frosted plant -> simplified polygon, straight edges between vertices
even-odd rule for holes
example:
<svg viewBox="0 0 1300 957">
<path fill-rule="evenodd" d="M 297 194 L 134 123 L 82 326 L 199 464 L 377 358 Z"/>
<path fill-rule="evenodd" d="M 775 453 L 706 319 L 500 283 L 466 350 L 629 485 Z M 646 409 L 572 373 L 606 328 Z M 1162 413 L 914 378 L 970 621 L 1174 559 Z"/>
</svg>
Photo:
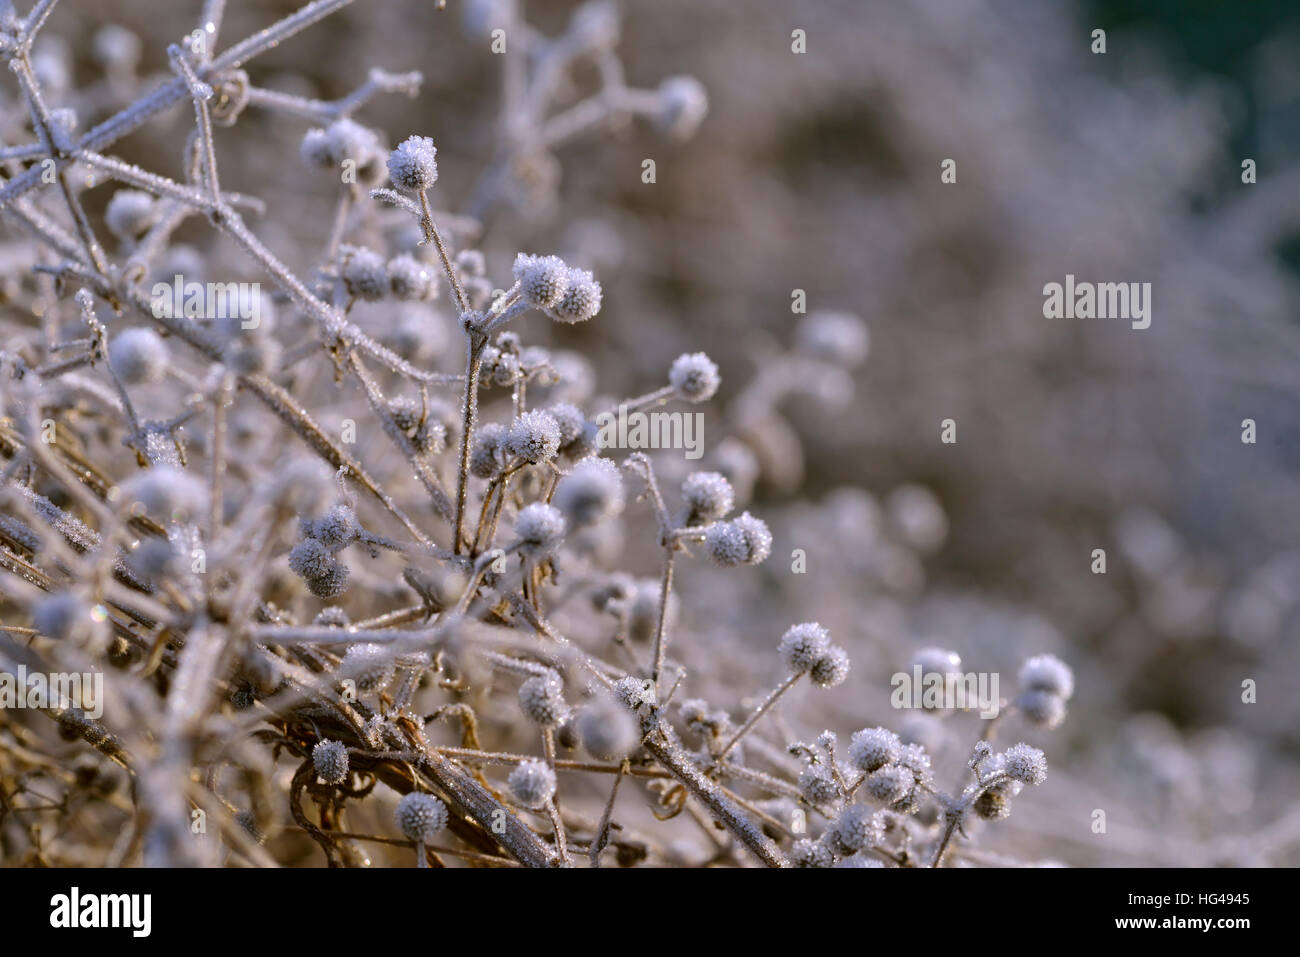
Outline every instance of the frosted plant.
<svg viewBox="0 0 1300 957">
<path fill-rule="evenodd" d="M 715 642 L 739 639 L 741 628 L 700 628 L 700 607 L 745 608 L 744 588 L 769 587 L 781 542 L 755 490 L 787 434 L 777 406 L 796 394 L 833 409 L 869 350 L 865 324 L 846 313 L 815 313 L 797 328 L 790 347 L 726 393 L 731 366 L 685 344 L 658 387 L 615 404 L 633 410 L 728 405 L 710 467 L 684 474 L 669 458 L 601 448 L 594 422 L 608 406 L 595 381 L 612 376 L 550 337 L 584 344 L 619 335 L 620 275 L 587 257 L 494 235 L 487 213 L 499 204 L 552 200 L 562 146 L 635 116 L 680 139 L 704 122 L 708 97 L 698 81 L 677 75 L 642 90 L 625 82 L 615 5 L 583 3 L 554 38 L 527 25 L 514 4 L 464 4 L 471 33 L 504 17 L 503 100 L 491 161 L 468 192 L 457 187 L 469 147 L 455 129 L 378 131 L 366 116 L 372 98 L 419 93 L 421 75 L 373 69 L 348 96 L 328 102 L 262 86 L 256 61 L 350 1 L 316 0 L 253 35 L 223 47 L 224 2 L 207 0 L 186 42 L 169 45 L 115 30 L 95 35 L 106 87 L 77 100 L 35 49 L 55 2 L 39 0 L 23 18 L 4 5 L 0 52 L 12 71 L 0 207 L 27 252 L 2 251 L 9 312 L 0 359 L 0 585 L 6 620 L 0 666 L 108 673 L 102 715 L 59 704 L 22 718 L 21 749 L 0 748 L 4 769 L 51 744 L 26 722 L 82 744 L 99 768 L 130 770 L 133 802 L 95 808 L 131 837 L 106 851 L 79 848 L 72 829 L 17 836 L 32 860 L 156 865 L 275 864 L 269 835 L 298 834 L 316 862 L 352 866 L 367 860 L 360 843 L 415 845 L 418 867 L 451 859 L 484 866 L 681 865 L 920 866 L 966 854 L 965 821 L 1000 818 L 1046 771 L 1042 753 L 1020 744 L 971 764 L 977 780 L 954 797 L 938 791 L 929 749 L 878 727 L 854 733 L 844 756 L 830 731 L 810 745 L 785 740 L 805 693 L 829 709 L 854 680 L 851 628 L 808 621 L 753 634 L 729 677 Z M 246 149 L 278 170 L 290 165 L 332 204 L 328 230 L 296 249 L 282 249 L 280 197 L 231 191 L 229 139 L 254 114 L 272 117 L 278 137 L 252 135 Z M 1027 661 L 1014 710 L 1041 728 L 1060 724 L 1074 681 L 1057 658 Z M 911 492 L 888 509 L 897 549 L 883 579 L 946 533 L 938 503 Z M 188 127 L 172 177 L 126 162 L 113 149 L 178 107 Z M 142 48 L 155 49 L 169 73 L 160 86 L 136 75 Z M 192 809 L 209 814 L 214 841 L 191 839 Z M 178 241 L 184 224 L 218 239 L 200 248 Z M 92 182 L 113 187 L 100 215 Z"/>
</svg>

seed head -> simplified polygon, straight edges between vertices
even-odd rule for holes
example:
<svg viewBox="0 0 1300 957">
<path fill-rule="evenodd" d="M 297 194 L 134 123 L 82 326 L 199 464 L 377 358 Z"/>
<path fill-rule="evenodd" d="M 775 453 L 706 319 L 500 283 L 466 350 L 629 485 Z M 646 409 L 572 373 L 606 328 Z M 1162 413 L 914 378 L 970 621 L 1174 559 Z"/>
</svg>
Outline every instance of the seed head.
<svg viewBox="0 0 1300 957">
<path fill-rule="evenodd" d="M 127 28 L 117 24 L 108 24 L 96 30 L 92 42 L 92 50 L 95 60 L 107 68 L 126 71 L 134 70 L 140 59 L 142 45 L 139 36 Z"/>
<path fill-rule="evenodd" d="M 708 96 L 702 84 L 693 77 L 680 75 L 665 78 L 659 85 L 660 108 L 656 118 L 657 125 L 674 139 L 685 140 L 695 133 L 708 111 Z"/>
<path fill-rule="evenodd" d="M 384 645 L 376 643 L 358 643 L 350 646 L 344 656 L 339 668 L 340 679 L 353 681 L 359 690 L 368 691 L 375 690 L 384 686 L 392 679 L 395 666 L 392 654 Z"/>
<path fill-rule="evenodd" d="M 759 564 L 771 554 L 772 536 L 765 523 L 746 512 L 732 521 L 716 523 L 705 531 L 705 545 L 710 557 L 716 564 L 727 567 L 743 564 Z"/>
<path fill-rule="evenodd" d="M 383 298 L 389 290 L 389 278 L 387 272 L 387 265 L 382 255 L 368 248 L 345 246 L 342 251 L 343 255 L 342 276 L 346 290 L 351 295 L 361 299 L 376 301 Z"/>
<path fill-rule="evenodd" d="M 436 297 L 438 286 L 436 273 L 428 264 L 407 253 L 394 257 L 388 261 L 386 268 L 390 289 L 395 298 L 405 301 L 427 301 Z"/>
<path fill-rule="evenodd" d="M 801 838 L 793 843 L 790 854 L 790 861 L 795 867 L 804 868 L 828 868 L 834 865 L 834 857 L 831 851 L 823 843 L 805 838 Z"/>
<path fill-rule="evenodd" d="M 436 149 L 431 138 L 411 135 L 394 149 L 388 158 L 387 167 L 392 182 L 397 188 L 411 192 L 418 192 L 432 187 L 437 180 L 438 174 L 436 159 Z"/>
<path fill-rule="evenodd" d="M 300 149 L 301 156 L 307 165 L 319 168 L 337 168 L 346 160 L 354 161 L 359 171 L 374 164 L 379 152 L 379 140 L 374 132 L 350 119 L 344 118 L 334 122 L 324 129 L 311 129 L 303 138 Z"/>
<path fill-rule="evenodd" d="M 827 653 L 830 647 L 829 634 L 821 625 L 815 622 L 806 622 L 790 627 L 779 642 L 778 651 L 788 671 L 792 674 L 801 674 L 812 669 L 815 663 Z"/>
<path fill-rule="evenodd" d="M 355 541 L 361 531 L 354 510 L 346 505 L 336 505 L 319 518 L 311 522 L 309 534 L 332 551 L 336 551 Z"/>
<path fill-rule="evenodd" d="M 398 397 L 389 401 L 388 410 L 393 419 L 395 425 L 401 430 L 408 433 L 419 426 L 422 415 L 422 410 L 419 402 L 408 397 Z"/>
<path fill-rule="evenodd" d="M 998 785 L 983 791 L 976 799 L 973 805 L 973 809 L 977 816 L 986 820 L 999 820 L 1007 818 L 1010 814 L 1010 800 L 1013 795 L 1009 788 L 1003 785 Z"/>
<path fill-rule="evenodd" d="M 350 577 L 350 571 L 347 566 L 335 559 L 329 565 L 325 572 L 318 576 L 309 577 L 304 579 L 308 589 L 315 596 L 324 599 L 330 599 L 338 597 L 346 591 Z"/>
<path fill-rule="evenodd" d="M 618 468 L 608 458 L 588 457 L 579 462 L 557 483 L 552 501 L 573 528 L 591 525 L 621 513 L 624 506 L 624 493 L 622 477 Z"/>
<path fill-rule="evenodd" d="M 1072 696 L 1074 688 L 1074 679 L 1072 671 L 1065 662 L 1050 653 L 1029 658 L 1021 666 L 1018 676 L 1019 683 L 1026 691 L 1040 691 L 1049 692 L 1067 700 Z"/>
<path fill-rule="evenodd" d="M 800 323 L 797 334 L 797 341 L 800 349 L 814 358 L 851 369 L 860 365 L 866 360 L 869 349 L 869 334 L 866 326 L 858 317 L 847 313 L 827 311 L 816 311 L 811 313 Z"/>
<path fill-rule="evenodd" d="M 1047 690 L 1036 689 L 1023 692 L 1015 701 L 1025 718 L 1031 723 L 1049 729 L 1054 729 L 1062 723 L 1067 713 L 1066 699 L 1060 695 Z"/>
<path fill-rule="evenodd" d="M 157 202 L 151 194 L 138 190 L 122 189 L 114 193 L 105 210 L 105 222 L 109 230 L 120 240 L 134 240 L 144 235 L 154 223 L 157 215 Z"/>
<path fill-rule="evenodd" d="M 585 414 L 575 405 L 568 403 L 558 403 L 544 409 L 555 421 L 559 430 L 560 448 L 564 450 L 581 437 L 588 423 Z"/>
<path fill-rule="evenodd" d="M 305 538 L 297 543 L 290 551 L 288 559 L 289 568 L 304 579 L 317 578 L 328 574 L 335 560 L 332 554 L 325 544 L 314 538 Z"/>
<path fill-rule="evenodd" d="M 871 808 L 863 805 L 848 805 L 837 817 L 831 827 L 833 836 L 840 846 L 850 852 L 877 845 L 884 839 L 884 820 L 880 812 L 873 812 Z"/>
<path fill-rule="evenodd" d="M 554 796 L 556 789 L 556 776 L 549 766 L 541 760 L 533 759 L 519 763 L 507 778 L 507 785 L 518 802 L 530 808 L 537 809 L 544 807 Z"/>
<path fill-rule="evenodd" d="M 642 705 L 655 705 L 656 699 L 654 683 L 646 679 L 630 676 L 621 679 L 615 683 L 614 690 L 616 697 L 627 707 L 637 711 Z"/>
<path fill-rule="evenodd" d="M 904 745 L 897 760 L 898 764 L 910 770 L 918 783 L 928 784 L 932 777 L 930 757 L 922 745 L 914 743 Z"/>
<path fill-rule="evenodd" d="M 640 732 L 636 721 L 628 710 L 607 697 L 602 696 L 581 710 L 576 717 L 576 730 L 584 747 L 596 759 L 602 761 L 620 761 L 635 751 L 640 742 Z"/>
<path fill-rule="evenodd" d="M 567 273 L 567 281 L 563 293 L 553 307 L 549 308 L 548 315 L 556 321 L 573 324 L 591 319 L 599 312 L 602 302 L 602 288 L 590 272 L 577 268 L 570 268 Z"/>
<path fill-rule="evenodd" d="M 832 645 L 813 664 L 810 670 L 810 678 L 816 686 L 827 689 L 837 686 L 846 680 L 850 670 L 851 663 L 847 651 L 839 646 Z"/>
<path fill-rule="evenodd" d="M 828 805 L 838 801 L 841 795 L 840 789 L 829 769 L 823 764 L 808 764 L 800 772 L 796 782 L 801 796 L 810 803 L 817 805 Z"/>
<path fill-rule="evenodd" d="M 511 424 L 506 443 L 506 448 L 509 453 L 531 464 L 537 464 L 554 458 L 558 451 L 560 443 L 560 432 L 558 422 L 546 411 L 535 410 L 524 413 L 516 418 Z"/>
<path fill-rule="evenodd" d="M 912 667 L 920 664 L 923 676 L 936 673 L 948 676 L 960 674 L 961 658 L 956 652 L 936 647 L 928 647 L 918 650 L 913 656 L 911 662 Z"/>
<path fill-rule="evenodd" d="M 347 778 L 349 770 L 349 757 L 345 746 L 339 741 L 325 739 L 318 742 L 313 749 L 312 756 L 314 766 L 317 776 L 327 784 L 342 784 Z"/>
<path fill-rule="evenodd" d="M 486 479 L 498 474 L 505 466 L 505 448 L 509 430 L 497 423 L 488 423 L 481 426 L 475 433 L 469 461 L 470 470 L 475 476 Z"/>
<path fill-rule="evenodd" d="M 711 399 L 721 384 L 717 365 L 703 352 L 683 354 L 673 361 L 669 371 L 669 383 L 676 391 L 679 397 L 690 403 L 698 403 Z"/>
<path fill-rule="evenodd" d="M 1007 749 L 1004 755 L 1006 772 L 1013 781 L 1034 785 L 1040 784 L 1046 779 L 1047 765 L 1044 754 L 1041 750 L 1023 743 L 1019 743 Z"/>
<path fill-rule="evenodd" d="M 566 527 L 564 515 L 556 507 L 540 502 L 534 502 L 520 510 L 515 521 L 515 533 L 524 553 L 534 557 L 542 557 L 553 551 L 563 539 Z"/>
<path fill-rule="evenodd" d="M 902 742 L 897 734 L 882 727 L 862 729 L 851 736 L 848 754 L 849 763 L 859 770 L 866 772 L 874 771 L 879 768 L 898 759 L 902 748 Z"/>
<path fill-rule="evenodd" d="M 734 492 L 731 485 L 723 475 L 717 472 L 694 472 L 684 480 L 681 491 L 689 510 L 686 525 L 703 524 L 723 518 L 734 506 Z"/>
<path fill-rule="evenodd" d="M 113 371 L 126 385 L 138 385 L 160 381 L 165 375 L 170 363 L 170 357 L 167 345 L 157 333 L 147 327 L 134 327 L 124 331 L 111 340 L 109 347 L 109 364 Z"/>
<path fill-rule="evenodd" d="M 88 634 L 93 624 L 91 616 L 91 607 L 79 596 L 70 592 L 61 592 L 42 598 L 33 609 L 33 625 L 39 633 L 48 637 L 65 640 L 76 638 Z"/>
<path fill-rule="evenodd" d="M 333 165 L 330 137 L 324 128 L 312 128 L 307 131 L 300 144 L 300 157 L 307 166 L 315 168 L 328 168 Z"/>
<path fill-rule="evenodd" d="M 896 764 L 887 764 L 870 773 L 862 784 L 868 794 L 876 801 L 885 804 L 894 804 L 907 796 L 915 785 L 914 776 L 908 769 Z"/>
<path fill-rule="evenodd" d="M 520 293 L 525 302 L 536 308 L 546 310 L 556 307 L 561 301 L 569 287 L 571 269 L 557 256 L 539 256 L 520 253 L 514 261 L 513 276 L 521 285 Z"/>
<path fill-rule="evenodd" d="M 529 678 L 521 684 L 518 695 L 521 709 L 528 720 L 543 727 L 555 728 L 569 718 L 570 710 L 564 699 L 562 684 L 558 676 L 553 673 Z"/>
<path fill-rule="evenodd" d="M 395 812 L 395 821 L 401 833 L 410 840 L 423 844 L 429 843 L 446 826 L 448 819 L 448 812 L 444 803 L 431 795 L 419 792 L 412 792 L 403 796 L 398 802 Z"/>
</svg>

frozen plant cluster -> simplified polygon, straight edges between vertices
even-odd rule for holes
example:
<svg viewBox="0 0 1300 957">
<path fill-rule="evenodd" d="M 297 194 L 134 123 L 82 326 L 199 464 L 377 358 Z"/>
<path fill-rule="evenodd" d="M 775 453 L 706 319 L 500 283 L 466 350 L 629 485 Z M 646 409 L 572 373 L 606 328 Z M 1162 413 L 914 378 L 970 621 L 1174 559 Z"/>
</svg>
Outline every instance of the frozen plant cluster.
<svg viewBox="0 0 1300 957">
<path fill-rule="evenodd" d="M 970 822 L 1006 817 L 1021 789 L 1046 777 L 1044 754 L 1023 742 L 995 752 L 987 724 L 968 764 L 973 780 L 952 794 L 940 789 L 926 747 L 880 727 L 858 731 L 842 757 L 830 730 L 808 745 L 792 739 L 778 705 L 797 688 L 828 695 L 851 677 L 851 652 L 818 621 L 794 622 L 755 656 L 781 671 L 770 689 L 747 701 L 691 659 L 709 648 L 678 617 L 699 576 L 755 576 L 773 556 L 774 532 L 751 502 L 762 468 L 798 459 L 799 445 L 777 407 L 791 396 L 842 409 L 869 340 L 857 316 L 815 310 L 732 401 L 729 436 L 698 471 L 600 447 L 592 367 L 577 353 L 536 344 L 548 324 L 580 337 L 618 307 L 594 271 L 542 248 L 497 263 L 480 248 L 487 208 L 551 194 L 559 145 L 629 117 L 647 116 L 672 137 L 689 136 L 708 109 L 702 86 L 681 76 L 644 91 L 623 82 L 617 8 L 601 0 L 580 5 L 560 35 L 543 36 L 508 3 L 464 3 L 471 33 L 504 23 L 503 104 L 496 156 L 457 213 L 439 180 L 452 162 L 419 130 L 392 141 L 362 120 L 375 96 L 418 93 L 422 76 L 375 69 L 351 95 L 329 102 L 259 85 L 249 66 L 350 0 L 319 0 L 223 48 L 224 1 L 205 0 L 192 33 L 164 47 L 171 76 L 157 85 L 136 74 L 144 38 L 107 26 L 95 36 L 103 85 L 76 92 L 42 39 L 56 0 L 38 0 L 24 14 L 0 0 L 0 50 L 17 86 L 4 99 L 0 210 L 17 241 L 4 249 L 4 347 L 0 354 L 0 665 L 6 673 L 104 675 L 102 701 L 57 701 L 0 715 L 0 777 L 7 805 L 57 788 L 53 817 L 3 816 L 3 857 L 34 864 L 366 866 L 381 849 L 405 845 L 419 866 L 795 865 L 936 866 L 968 857 Z M 301 127 L 296 154 L 276 157 L 337 190 L 331 228 L 296 270 L 251 223 L 292 211 L 224 185 L 222 131 L 263 112 Z M 688 348 L 666 367 L 662 386 L 616 404 L 633 411 L 709 405 L 723 382 L 717 362 Z M 1074 678 L 1056 657 L 1025 662 L 1021 698 L 1006 706 L 1043 728 L 1060 724 Z M 114 156 L 119 139 L 177 110 L 189 117 L 174 178 Z M 900 554 L 932 548 L 944 536 L 943 514 L 924 493 L 902 490 L 895 511 Z M 243 273 L 219 275 L 217 252 L 178 241 L 182 226 L 202 226 L 242 256 Z M 197 282 L 208 302 L 158 300 L 173 275 Z M 565 105 L 568 76 L 595 68 L 598 90 Z"/>
</svg>

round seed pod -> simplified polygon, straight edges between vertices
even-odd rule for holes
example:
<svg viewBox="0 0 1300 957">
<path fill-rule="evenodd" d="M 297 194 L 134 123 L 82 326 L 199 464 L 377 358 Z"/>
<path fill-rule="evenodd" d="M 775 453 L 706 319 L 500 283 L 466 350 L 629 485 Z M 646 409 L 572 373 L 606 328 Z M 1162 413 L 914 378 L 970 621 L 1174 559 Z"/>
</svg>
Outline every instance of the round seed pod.
<svg viewBox="0 0 1300 957">
<path fill-rule="evenodd" d="M 1029 690 L 1024 692 L 1017 698 L 1016 702 L 1025 718 L 1031 723 L 1049 729 L 1054 729 L 1062 723 L 1067 713 L 1066 700 L 1060 695 L 1047 690 Z"/>
<path fill-rule="evenodd" d="M 134 240 L 144 235 L 157 219 L 157 203 L 153 195 L 139 190 L 121 189 L 114 193 L 105 210 L 105 223 L 114 236 L 122 240 Z"/>
<path fill-rule="evenodd" d="M 719 566 L 730 567 L 745 564 L 759 564 L 771 554 L 772 536 L 765 523 L 746 512 L 737 518 L 726 522 L 715 523 L 705 531 L 705 547 L 710 558 Z"/>
<path fill-rule="evenodd" d="M 469 463 L 471 473 L 480 478 L 490 478 L 499 473 L 505 466 L 505 447 L 508 433 L 505 427 L 497 423 L 488 423 L 481 426 L 474 434 Z"/>
<path fill-rule="evenodd" d="M 660 108 L 655 118 L 658 127 L 674 139 L 684 140 L 694 135 L 708 111 L 708 95 L 702 84 L 693 77 L 681 75 L 664 78 L 659 85 Z"/>
<path fill-rule="evenodd" d="M 534 558 L 539 558 L 552 553 L 563 539 L 565 532 L 565 520 L 559 509 L 541 502 L 535 502 L 521 509 L 515 520 L 515 532 L 523 553 Z"/>
<path fill-rule="evenodd" d="M 834 857 L 831 851 L 821 842 L 803 838 L 793 842 L 789 858 L 794 867 L 807 868 L 828 868 L 834 865 Z"/>
<path fill-rule="evenodd" d="M 572 267 L 567 273 L 567 283 L 563 293 L 555 305 L 548 310 L 548 315 L 557 321 L 571 324 L 586 321 L 592 318 L 599 312 L 602 302 L 602 289 L 600 283 L 596 281 L 590 272 Z"/>
<path fill-rule="evenodd" d="M 788 671 L 793 674 L 801 674 L 811 669 L 817 661 L 825 655 L 830 648 L 829 635 L 826 629 L 816 622 L 806 622 L 792 626 L 786 631 L 779 643 L 778 651 Z"/>
<path fill-rule="evenodd" d="M 656 701 L 655 684 L 647 679 L 631 676 L 627 676 L 616 682 L 614 688 L 614 692 L 617 699 L 630 709 L 636 710 L 645 705 L 654 705 Z"/>
<path fill-rule="evenodd" d="M 349 760 L 346 748 L 341 742 L 327 739 L 318 742 L 313 749 L 312 754 L 314 768 L 318 777 L 327 784 L 341 784 L 346 781 L 349 771 Z"/>
<path fill-rule="evenodd" d="M 514 261 L 513 276 L 520 285 L 520 293 L 524 301 L 533 307 L 545 310 L 554 308 L 560 303 L 568 289 L 570 281 L 570 268 L 557 256 L 537 256 L 520 253 Z"/>
<path fill-rule="evenodd" d="M 703 524 L 723 518 L 734 507 L 734 491 L 725 476 L 718 472 L 706 471 L 692 473 L 683 482 L 681 492 L 689 511 L 686 524 L 690 525 Z"/>
<path fill-rule="evenodd" d="M 588 423 L 584 414 L 578 407 L 569 403 L 561 403 L 548 407 L 545 411 L 555 421 L 559 431 L 559 442 L 561 450 L 582 437 L 585 428 Z"/>
<path fill-rule="evenodd" d="M 322 516 L 312 521 L 310 527 L 311 537 L 319 542 L 332 552 L 340 550 L 356 540 L 360 532 L 360 526 L 353 509 L 346 505 L 338 505 L 333 507 Z"/>
<path fill-rule="evenodd" d="M 290 551 L 288 561 L 290 569 L 305 579 L 318 578 L 329 574 L 336 561 L 328 548 L 316 538 L 305 538 L 297 543 Z"/>
<path fill-rule="evenodd" d="M 640 742 L 640 731 L 635 720 L 629 711 L 612 700 L 602 697 L 580 710 L 575 722 L 577 732 L 585 749 L 596 759 L 602 761 L 620 761 L 635 751 Z"/>
<path fill-rule="evenodd" d="M 908 769 L 896 764 L 886 764 L 869 774 L 862 785 L 869 796 L 880 803 L 892 805 L 906 797 L 911 791 L 915 783 L 913 775 Z"/>
<path fill-rule="evenodd" d="M 873 812 L 870 808 L 863 805 L 850 805 L 839 814 L 831 826 L 832 835 L 841 847 L 850 852 L 877 845 L 884 839 L 884 820 L 879 812 Z"/>
<path fill-rule="evenodd" d="M 849 763 L 860 771 L 870 772 L 899 759 L 902 743 L 898 735 L 891 731 L 882 727 L 862 729 L 851 736 L 848 754 Z"/>
<path fill-rule="evenodd" d="M 1021 687 L 1028 691 L 1042 691 L 1057 695 L 1067 700 L 1072 696 L 1074 688 L 1074 676 L 1070 667 L 1054 655 L 1046 654 L 1029 658 L 1022 665 L 1018 674 L 1018 680 Z"/>
<path fill-rule="evenodd" d="M 519 700 L 522 712 L 528 720 L 543 727 L 555 728 L 569 718 L 570 710 L 564 699 L 562 683 L 557 675 L 550 674 L 527 679 L 519 688 Z"/>
<path fill-rule="evenodd" d="M 435 298 L 438 290 L 437 275 L 429 265 L 408 253 L 397 256 L 388 261 L 386 268 L 390 289 L 395 298 L 405 301 L 426 301 Z"/>
<path fill-rule="evenodd" d="M 679 397 L 690 403 L 697 403 L 709 400 L 716 392 L 721 382 L 717 365 L 704 353 L 681 354 L 672 364 L 669 371 L 669 383 L 676 391 Z"/>
<path fill-rule="evenodd" d="M 588 457 L 576 464 L 571 471 L 560 479 L 555 489 L 552 501 L 572 528 L 588 526 L 615 516 L 622 512 L 625 503 L 622 477 L 616 465 L 606 458 Z"/>
<path fill-rule="evenodd" d="M 63 640 L 78 640 L 89 636 L 96 628 L 96 623 L 92 616 L 92 606 L 73 592 L 60 592 L 41 598 L 34 607 L 32 624 L 39 633 L 48 637 Z"/>
<path fill-rule="evenodd" d="M 390 285 L 386 262 L 381 254 L 363 247 L 344 247 L 341 274 L 347 292 L 351 295 L 364 300 L 375 301 L 382 299 L 388 292 Z"/>
<path fill-rule="evenodd" d="M 139 385 L 160 381 L 165 375 L 171 360 L 167 345 L 157 333 L 145 327 L 135 327 L 123 331 L 111 340 L 109 346 L 109 363 L 112 370 L 127 385 Z"/>
<path fill-rule="evenodd" d="M 867 359 L 869 348 L 869 334 L 866 326 L 859 317 L 847 313 L 822 310 L 811 312 L 799 325 L 796 336 L 797 344 L 801 351 L 816 359 L 854 369 Z"/>
<path fill-rule="evenodd" d="M 1036 785 L 1043 782 L 1047 775 L 1047 765 L 1044 754 L 1041 750 L 1021 742 L 1009 748 L 1004 754 L 1006 772 L 1012 780 L 1025 784 Z"/>
<path fill-rule="evenodd" d="M 398 802 L 395 812 L 395 821 L 400 832 L 410 840 L 423 844 L 429 843 L 446 827 L 448 820 L 448 812 L 444 803 L 434 796 L 419 792 L 413 792 L 403 796 Z"/>
<path fill-rule="evenodd" d="M 824 654 L 815 660 L 810 670 L 810 678 L 815 685 L 821 688 L 827 689 L 837 686 L 846 680 L 850 670 L 850 661 L 847 651 L 839 646 L 831 645 Z"/>
<path fill-rule="evenodd" d="M 1010 816 L 1010 795 L 1007 789 L 1000 786 L 995 786 L 984 791 L 976 799 L 973 805 L 973 809 L 977 816 L 986 820 L 1001 820 Z"/>
<path fill-rule="evenodd" d="M 436 159 L 436 149 L 431 138 L 413 135 L 402 142 L 390 155 L 387 162 L 388 173 L 393 183 L 397 188 L 410 192 L 416 192 L 430 188 L 436 183 L 438 175 Z"/>
<path fill-rule="evenodd" d="M 828 769 L 823 764 L 811 764 L 801 769 L 797 781 L 797 785 L 802 798 L 815 805 L 828 805 L 838 801 L 841 795 L 839 786 Z"/>
<path fill-rule="evenodd" d="M 534 410 L 522 414 L 512 422 L 506 442 L 506 450 L 511 454 L 518 457 L 531 464 L 537 464 L 554 458 L 558 451 L 560 443 L 560 431 L 558 422 L 546 411 Z"/>
<path fill-rule="evenodd" d="M 545 762 L 534 759 L 519 763 L 509 775 L 507 781 L 508 787 L 517 801 L 529 808 L 538 809 L 543 807 L 554 797 L 557 782 L 555 774 Z"/>
</svg>

